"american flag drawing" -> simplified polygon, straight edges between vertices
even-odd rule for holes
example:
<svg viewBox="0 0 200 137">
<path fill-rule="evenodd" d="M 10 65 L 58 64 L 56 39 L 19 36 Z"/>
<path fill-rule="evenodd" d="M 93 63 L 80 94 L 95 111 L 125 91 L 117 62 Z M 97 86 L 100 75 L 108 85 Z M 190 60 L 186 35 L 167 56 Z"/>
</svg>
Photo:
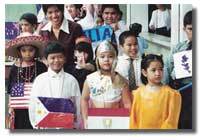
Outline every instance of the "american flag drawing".
<svg viewBox="0 0 200 137">
<path fill-rule="evenodd" d="M 29 106 L 29 101 L 31 93 L 32 85 L 32 83 L 17 83 L 17 85 L 13 86 L 11 90 L 10 105 L 11 108 L 24 109 L 28 108 Z"/>
</svg>

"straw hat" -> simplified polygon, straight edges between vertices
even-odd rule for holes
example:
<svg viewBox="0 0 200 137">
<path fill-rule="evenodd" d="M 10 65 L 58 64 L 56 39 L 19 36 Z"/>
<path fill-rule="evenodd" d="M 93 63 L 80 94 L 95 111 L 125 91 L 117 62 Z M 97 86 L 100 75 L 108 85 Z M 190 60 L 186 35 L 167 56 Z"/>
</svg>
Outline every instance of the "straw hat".
<svg viewBox="0 0 200 137">
<path fill-rule="evenodd" d="M 47 40 L 44 38 L 40 36 L 36 35 L 26 32 L 22 33 L 17 38 L 6 43 L 6 56 L 10 56 L 12 57 L 19 58 L 19 52 L 18 48 L 25 45 L 29 45 L 37 48 L 38 49 L 39 57 L 42 57 L 43 55 L 43 51 L 47 43 Z"/>
</svg>

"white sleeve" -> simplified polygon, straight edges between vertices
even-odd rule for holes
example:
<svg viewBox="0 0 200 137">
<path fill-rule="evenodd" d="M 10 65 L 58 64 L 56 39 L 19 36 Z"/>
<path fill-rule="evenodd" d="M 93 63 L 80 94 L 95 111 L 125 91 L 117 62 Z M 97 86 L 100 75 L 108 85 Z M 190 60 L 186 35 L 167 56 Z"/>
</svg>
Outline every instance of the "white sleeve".
<svg viewBox="0 0 200 137">
<path fill-rule="evenodd" d="M 38 127 L 34 126 L 37 124 L 36 119 L 36 115 L 34 114 L 36 114 L 35 110 L 36 112 L 36 105 L 35 107 L 36 103 L 36 99 L 37 95 L 36 97 L 38 91 L 41 91 L 38 89 L 40 89 L 38 85 L 39 84 L 37 78 L 36 78 L 34 82 L 32 87 L 30 100 L 29 105 L 29 110 L 28 108 L 29 112 L 29 117 L 31 124 L 34 129 Z"/>
<path fill-rule="evenodd" d="M 152 13 L 152 15 L 149 25 L 149 27 L 154 26 L 156 29 L 156 11 L 158 10 L 154 10 Z"/>
<path fill-rule="evenodd" d="M 73 95 L 71 95 L 75 97 L 75 103 L 74 101 L 75 105 L 75 112 L 76 110 L 75 115 L 76 119 L 75 124 L 75 128 L 79 129 L 78 128 L 81 122 L 80 107 L 80 99 L 81 97 L 79 85 L 76 79 L 74 77 L 74 81 L 71 83 L 73 83 L 72 88 Z"/>
<path fill-rule="evenodd" d="M 90 29 L 94 27 L 95 25 L 95 16 L 93 17 L 92 13 L 90 13 L 88 6 L 87 4 L 87 7 L 86 16 L 82 19 L 77 22 L 79 24 L 80 24 L 83 30 Z M 95 11 L 93 11 L 94 16 L 95 15 Z"/>
<path fill-rule="evenodd" d="M 75 21 L 73 19 L 66 8 L 64 6 L 64 17 L 69 20 L 71 21 Z"/>
</svg>

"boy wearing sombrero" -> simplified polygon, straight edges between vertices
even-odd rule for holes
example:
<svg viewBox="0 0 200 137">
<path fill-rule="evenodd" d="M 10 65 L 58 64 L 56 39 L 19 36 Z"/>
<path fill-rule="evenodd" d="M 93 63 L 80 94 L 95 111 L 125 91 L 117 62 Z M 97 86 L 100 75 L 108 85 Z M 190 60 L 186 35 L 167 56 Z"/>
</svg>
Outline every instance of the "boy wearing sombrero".
<svg viewBox="0 0 200 137">
<path fill-rule="evenodd" d="M 19 37 L 6 43 L 6 56 L 10 56 L 16 58 L 18 58 L 18 61 L 14 63 L 14 64 L 11 69 L 9 77 L 8 84 L 7 92 L 10 96 L 9 97 L 9 112 L 13 112 L 11 113 L 12 115 L 14 111 L 14 119 L 11 124 L 12 125 L 11 129 L 32 129 L 32 127 L 29 120 L 28 110 L 30 94 L 31 94 L 32 83 L 37 75 L 47 71 L 47 69 L 45 65 L 41 62 L 37 61 L 36 58 L 41 57 L 42 57 L 43 49 L 46 44 L 46 40 L 43 37 L 34 35 L 29 33 L 22 33 Z"/>
</svg>

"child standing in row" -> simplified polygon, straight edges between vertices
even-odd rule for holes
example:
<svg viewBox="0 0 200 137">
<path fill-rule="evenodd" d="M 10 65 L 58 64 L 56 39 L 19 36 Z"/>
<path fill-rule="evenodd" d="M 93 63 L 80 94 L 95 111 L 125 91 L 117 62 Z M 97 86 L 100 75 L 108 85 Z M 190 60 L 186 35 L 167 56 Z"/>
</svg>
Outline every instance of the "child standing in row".
<svg viewBox="0 0 200 137">
<path fill-rule="evenodd" d="M 181 78 L 177 78 L 176 75 L 175 66 L 175 62 L 178 60 L 174 60 L 173 57 L 175 54 L 183 52 L 190 52 L 192 49 L 192 11 L 188 11 L 185 15 L 183 21 L 183 29 L 185 32 L 187 36 L 187 40 L 177 44 L 171 51 L 169 56 L 167 59 L 164 73 L 164 77 L 163 81 L 165 84 L 169 84 L 172 88 L 179 89 L 187 85 L 192 83 L 192 76 L 185 77 Z M 181 91 L 180 92 L 183 100 L 181 114 L 180 113 L 179 127 L 181 129 L 192 129 L 192 86 L 190 87 L 185 89 Z M 184 64 L 186 63 L 181 63 Z"/>
<path fill-rule="evenodd" d="M 143 59 L 141 63 L 142 74 L 141 77 L 142 81 L 145 85 L 140 87 L 132 93 L 134 99 L 132 105 L 130 116 L 130 128 L 133 129 L 176 129 L 178 128 L 178 124 L 179 116 L 181 108 L 181 98 L 180 93 L 176 90 L 173 89 L 168 86 L 161 83 L 161 80 L 163 76 L 163 68 L 164 64 L 161 56 L 156 55 L 152 54 L 148 54 L 150 55 L 143 55 Z"/>
<path fill-rule="evenodd" d="M 80 117 L 80 91 L 78 83 L 76 79 L 71 75 L 63 71 L 63 66 L 65 62 L 65 54 L 64 47 L 58 42 L 53 41 L 48 43 L 44 54 L 48 64 L 48 71 L 38 76 L 35 80 L 33 84 L 32 93 L 30 101 L 29 110 L 29 115 L 31 123 L 34 129 L 35 128 L 40 128 L 36 125 L 40 122 L 36 119 L 41 116 L 37 113 L 37 98 L 40 97 L 45 97 L 58 99 L 61 98 L 66 99 L 70 99 L 74 105 L 75 109 L 75 120 L 74 127 L 77 128 Z"/>
<path fill-rule="evenodd" d="M 87 38 L 83 36 L 82 37 L 78 37 L 76 40 L 75 52 L 74 55 L 76 59 L 75 58 L 75 63 L 72 65 L 67 66 L 65 69 L 65 71 L 73 75 L 77 80 L 79 84 L 81 93 L 82 93 L 83 85 L 87 75 L 95 71 L 95 67 L 93 59 L 93 51 L 90 38 Z"/>
<path fill-rule="evenodd" d="M 117 59 L 116 51 L 113 46 L 109 41 L 104 41 L 99 44 L 99 45 L 96 50 L 96 59 L 97 71 L 87 76 L 86 80 L 84 84 L 83 91 L 81 99 L 81 110 L 82 118 L 84 123 L 84 127 L 87 128 L 87 124 L 88 110 L 89 107 L 94 108 L 118 108 L 122 107 L 126 108 L 130 108 L 131 102 L 127 81 L 119 74 L 114 71 L 116 63 L 116 57 Z M 91 102 L 91 106 L 89 106 L 89 99 Z"/>
<path fill-rule="evenodd" d="M 116 66 L 116 71 L 129 81 L 129 88 L 131 92 L 134 88 L 135 89 L 142 84 L 140 79 L 141 71 L 140 66 L 141 62 L 141 58 L 138 53 L 139 49 L 138 43 L 137 41 L 137 37 L 130 31 L 125 31 L 120 35 L 119 40 L 120 44 L 123 50 L 123 52 L 122 56 L 118 56 L 117 67 Z M 124 67 L 121 67 L 122 66 Z"/>
<path fill-rule="evenodd" d="M 36 76 L 46 71 L 47 70 L 46 66 L 42 63 L 36 60 L 35 59 L 42 56 L 42 52 L 46 42 L 43 38 L 39 36 L 35 36 L 29 33 L 22 33 L 19 37 L 13 40 L 6 43 L 6 54 L 13 57 L 18 58 L 19 58 L 19 61 L 15 62 L 16 63 L 12 66 L 9 78 L 8 87 L 8 94 L 10 94 L 9 101 L 9 109 L 10 113 L 14 112 L 14 129 L 32 129 L 32 127 L 29 120 L 28 113 L 29 98 L 31 93 L 32 82 L 33 82 Z"/>
</svg>

